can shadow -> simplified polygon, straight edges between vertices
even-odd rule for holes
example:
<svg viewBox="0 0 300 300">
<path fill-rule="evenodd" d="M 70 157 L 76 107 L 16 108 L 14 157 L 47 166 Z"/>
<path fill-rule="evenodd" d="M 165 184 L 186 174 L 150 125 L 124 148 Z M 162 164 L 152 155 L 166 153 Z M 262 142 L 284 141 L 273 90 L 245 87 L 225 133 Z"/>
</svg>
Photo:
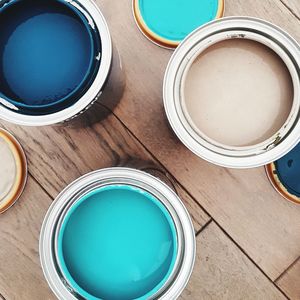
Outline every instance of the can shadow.
<svg viewBox="0 0 300 300">
<path fill-rule="evenodd" d="M 113 53 L 113 57 L 111 70 L 107 81 L 103 90 L 99 94 L 94 104 L 81 114 L 74 119 L 70 120 L 66 123 L 68 127 L 75 128 L 89 127 L 106 119 L 117 106 L 120 102 L 123 97 L 126 85 L 126 80 L 125 71 L 124 71 L 120 54 L 117 48 L 114 46 Z"/>
</svg>

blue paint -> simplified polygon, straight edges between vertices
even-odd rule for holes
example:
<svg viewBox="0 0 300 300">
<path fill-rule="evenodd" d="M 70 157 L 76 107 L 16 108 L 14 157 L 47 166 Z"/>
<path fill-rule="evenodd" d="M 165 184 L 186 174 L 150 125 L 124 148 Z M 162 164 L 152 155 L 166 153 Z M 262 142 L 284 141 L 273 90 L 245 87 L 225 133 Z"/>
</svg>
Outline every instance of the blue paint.
<svg viewBox="0 0 300 300">
<path fill-rule="evenodd" d="M 100 188 L 84 196 L 77 204 L 73 206 L 67 214 L 61 228 L 58 239 L 58 254 L 63 274 L 70 284 L 80 295 L 89 300 L 100 299 L 118 300 L 147 299 L 161 288 L 171 274 L 175 263 L 177 252 L 177 238 L 175 226 L 169 213 L 163 204 L 147 192 L 135 187 L 124 185 L 113 185 Z"/>
<path fill-rule="evenodd" d="M 72 5 L 64 1 L 54 0 L 12 0 L 0 8 L 0 96 L 22 110 L 40 110 L 45 110 L 46 114 L 55 106 L 62 106 L 69 105 L 78 99 L 87 88 L 94 74 L 93 69 L 97 67 L 95 57 L 99 52 L 99 42 L 95 41 L 95 35 L 92 31 L 85 16 Z"/>
<path fill-rule="evenodd" d="M 143 18 L 149 29 L 159 36 L 171 41 L 181 41 L 196 28 L 206 23 L 215 19 L 218 11 L 219 4 L 219 0 L 139 0 L 140 11 Z"/>
<path fill-rule="evenodd" d="M 300 175 L 300 145 L 299 143 L 296 147 L 285 156 L 279 160 L 275 162 L 275 165 L 278 176 L 281 182 L 286 188 L 290 193 L 298 197 L 300 197 L 300 179 L 299 181 Z"/>
</svg>

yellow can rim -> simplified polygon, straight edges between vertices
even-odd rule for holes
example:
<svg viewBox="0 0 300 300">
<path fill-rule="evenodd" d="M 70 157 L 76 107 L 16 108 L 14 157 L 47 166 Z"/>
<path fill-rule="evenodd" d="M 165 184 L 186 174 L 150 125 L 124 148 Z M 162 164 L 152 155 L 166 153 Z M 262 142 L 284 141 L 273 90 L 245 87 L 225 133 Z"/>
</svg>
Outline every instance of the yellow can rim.
<svg viewBox="0 0 300 300">
<path fill-rule="evenodd" d="M 133 12 L 135 20 L 138 26 L 138 27 L 145 36 L 151 41 L 157 45 L 168 49 L 175 49 L 181 42 L 181 40 L 175 41 L 166 39 L 160 36 L 151 30 L 145 22 L 142 16 L 139 5 L 139 0 L 133 0 Z M 215 19 L 218 19 L 223 17 L 224 16 L 225 6 L 225 0 L 218 0 L 218 10 Z"/>
<path fill-rule="evenodd" d="M 27 177 L 27 162 L 25 154 L 20 144 L 13 135 L 4 129 L 0 128 L 0 138 L 4 139 L 11 151 L 14 157 L 16 165 L 16 176 L 15 181 L 9 193 L 5 197 L 4 199 L 0 200 L 0 213 L 4 212 L 14 204 L 18 199 L 22 193 L 26 183 Z"/>
<path fill-rule="evenodd" d="M 297 196 L 290 193 L 287 188 L 283 185 L 277 173 L 277 171 L 275 163 L 268 164 L 270 165 L 265 166 L 265 168 L 268 178 L 272 185 L 275 189 L 282 197 L 291 202 L 298 204 L 300 204 L 300 197 Z"/>
</svg>

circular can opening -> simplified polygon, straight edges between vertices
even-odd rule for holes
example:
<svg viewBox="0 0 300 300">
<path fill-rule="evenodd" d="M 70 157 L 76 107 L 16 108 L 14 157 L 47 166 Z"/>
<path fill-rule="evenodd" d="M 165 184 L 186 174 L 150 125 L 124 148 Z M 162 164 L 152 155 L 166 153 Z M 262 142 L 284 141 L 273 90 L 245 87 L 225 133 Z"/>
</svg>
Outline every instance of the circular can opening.
<svg viewBox="0 0 300 300">
<path fill-rule="evenodd" d="M 167 282 L 173 271 L 177 257 L 177 234 L 174 222 L 167 208 L 157 199 L 149 193 L 137 187 L 126 185 L 109 185 L 95 189 L 82 197 L 68 210 L 63 218 L 58 235 L 58 261 L 63 275 L 75 292 L 87 299 L 148 299 L 159 291 Z"/>
<path fill-rule="evenodd" d="M 89 86 L 99 65 L 95 58 L 100 50 L 99 38 L 92 30 L 85 16 L 74 6 L 65 1 L 55 0 L 38 1 L 34 0 L 22 0 L 18 1 L 12 0 L 0 8 L 0 25 L 2 29 L 0 33 L 0 79 L 2 83 L 0 92 L 0 96 L 10 104 L 18 108 L 20 113 L 31 114 L 47 114 L 64 108 L 77 101 Z"/>
<path fill-rule="evenodd" d="M 222 17 L 224 12 L 224 0 L 204 0 L 200 1 L 196 0 L 179 0 L 175 1 L 169 0 L 133 0 L 133 4 L 134 16 L 138 26 L 144 35 L 153 42 L 163 47 L 170 48 L 174 48 L 194 30 L 198 27 L 215 19 Z"/>
<path fill-rule="evenodd" d="M 299 116 L 300 106 L 300 94 L 299 75 L 300 67 L 299 44 L 284 31 L 272 24 L 262 20 L 248 17 L 230 17 L 217 20 L 201 27 L 195 31 L 177 48 L 170 61 L 166 73 L 164 83 L 164 105 L 168 119 L 173 129 L 182 142 L 193 152 L 200 157 L 210 162 L 221 166 L 233 168 L 251 168 L 265 165 L 282 157 L 298 144 L 300 128 Z"/>
<path fill-rule="evenodd" d="M 182 108 L 188 121 L 195 131 L 222 145 L 238 147 L 253 146 L 260 144 L 271 138 L 283 127 L 291 112 L 294 97 L 293 88 L 293 82 L 289 71 L 285 63 L 273 50 L 261 43 L 247 39 L 228 39 L 209 46 L 194 59 L 186 70 L 183 79 Z"/>
<path fill-rule="evenodd" d="M 3 84 L 0 88 L 0 118 L 9 122 L 25 126 L 43 126 L 56 124 L 70 120 L 78 116 L 92 105 L 98 98 L 107 81 L 111 67 L 112 59 L 112 45 L 111 38 L 107 24 L 97 5 L 91 0 L 47 0 L 43 1 L 33 0 L 12 0 L 3 2 L 0 7 L 0 24 L 5 30 L 0 31 L 0 79 Z M 7 52 L 8 45 L 12 50 Z M 27 77 L 27 70 L 31 71 Z"/>
</svg>

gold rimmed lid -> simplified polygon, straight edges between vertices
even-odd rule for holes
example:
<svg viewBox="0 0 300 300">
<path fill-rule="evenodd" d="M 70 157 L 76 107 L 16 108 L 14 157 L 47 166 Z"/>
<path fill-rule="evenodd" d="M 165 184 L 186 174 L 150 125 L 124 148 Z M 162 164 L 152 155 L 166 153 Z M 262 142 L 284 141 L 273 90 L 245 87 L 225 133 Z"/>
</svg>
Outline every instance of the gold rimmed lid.
<svg viewBox="0 0 300 300">
<path fill-rule="evenodd" d="M 0 213 L 4 212 L 16 202 L 22 193 L 23 189 L 24 189 L 27 177 L 27 166 L 26 157 L 24 152 L 20 144 L 14 136 L 4 129 L 0 128 L 0 155 L 1 159 L 0 172 Z"/>
<path fill-rule="evenodd" d="M 216 0 L 194 1 L 192 0 L 184 1 L 182 5 L 174 5 L 173 0 L 133 0 L 133 12 L 137 24 L 142 33 L 152 42 L 164 48 L 173 49 L 177 47 L 183 39 L 195 29 L 213 20 L 223 17 L 225 8 L 225 0 Z"/>
</svg>

